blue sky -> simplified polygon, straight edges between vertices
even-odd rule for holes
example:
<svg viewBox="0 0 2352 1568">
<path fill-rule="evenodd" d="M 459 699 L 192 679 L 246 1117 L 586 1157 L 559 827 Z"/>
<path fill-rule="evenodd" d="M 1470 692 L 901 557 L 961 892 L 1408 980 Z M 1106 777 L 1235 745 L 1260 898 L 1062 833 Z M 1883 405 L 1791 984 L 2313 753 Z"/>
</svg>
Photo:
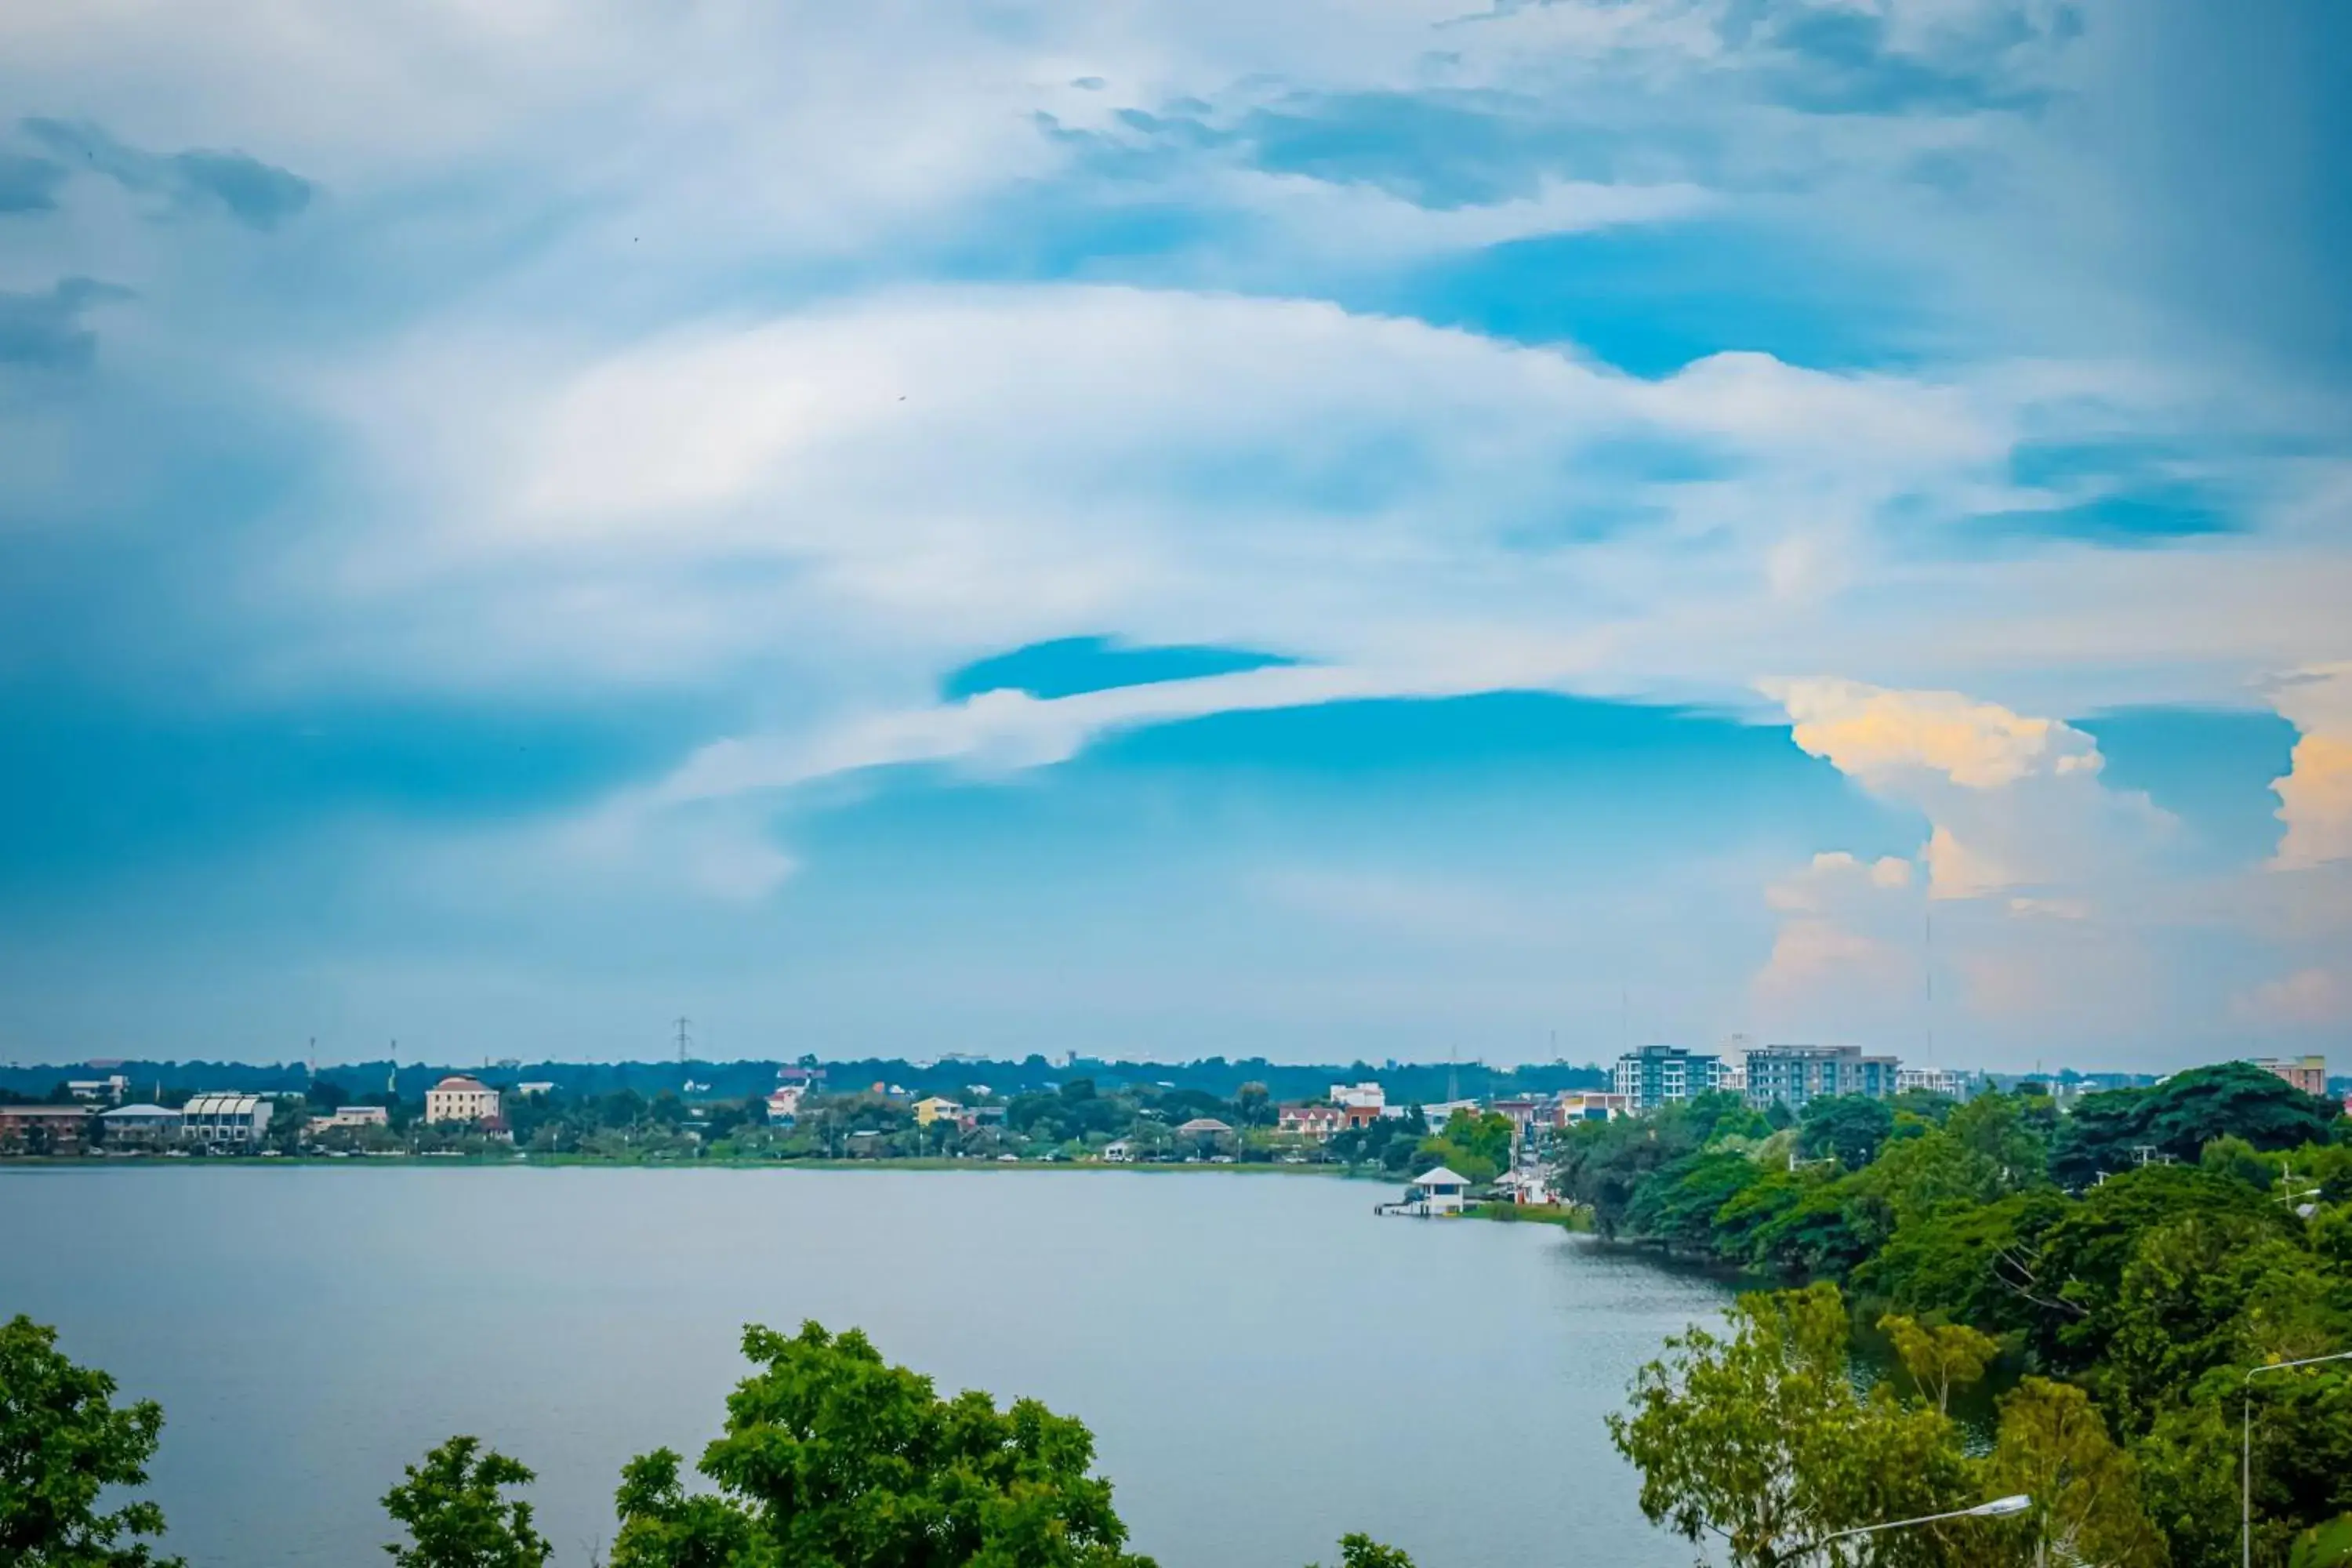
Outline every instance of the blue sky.
<svg viewBox="0 0 2352 1568">
<path fill-rule="evenodd" d="M 2247 20 L 2184 0 L 1622 0 L 1361 5 L 481 6 L 212 15 L 130 1 L 1 22 L 0 531 L 0 1057 L 282 1056 L 646 1056 L 684 1012 L 716 1055 L 982 1051 L 1592 1059 L 1629 1040 L 1829 1039 L 1978 1066 L 2164 1067 L 2242 1053 L 2352 1047 L 2352 307 L 2344 8 L 2294 0 Z"/>
</svg>

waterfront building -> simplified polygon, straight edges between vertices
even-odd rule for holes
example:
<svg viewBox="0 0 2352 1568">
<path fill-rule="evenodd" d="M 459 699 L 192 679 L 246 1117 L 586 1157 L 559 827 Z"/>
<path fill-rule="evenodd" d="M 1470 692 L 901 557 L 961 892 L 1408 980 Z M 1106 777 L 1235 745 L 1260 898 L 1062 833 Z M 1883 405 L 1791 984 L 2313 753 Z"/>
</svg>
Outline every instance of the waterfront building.
<svg viewBox="0 0 2352 1568">
<path fill-rule="evenodd" d="M 1340 1107 L 1331 1105 L 1288 1104 L 1279 1107 L 1277 1113 L 1277 1130 L 1284 1133 L 1304 1136 L 1318 1142 L 1327 1140 L 1348 1126 L 1346 1114 Z"/>
<path fill-rule="evenodd" d="M 2256 1058 L 2254 1065 L 2310 1094 L 2325 1097 L 2327 1092 L 2326 1058 L 2323 1056 L 2313 1055 L 2294 1058 Z"/>
<path fill-rule="evenodd" d="M 1108 1163 L 1131 1163 L 1134 1151 L 1130 1141 L 1123 1139 L 1115 1141 L 1106 1145 L 1101 1152 L 1101 1158 Z"/>
<path fill-rule="evenodd" d="M 1798 1110 L 1814 1098 L 1856 1094 L 1888 1100 L 1895 1093 L 1899 1063 L 1895 1057 L 1864 1055 L 1860 1047 L 1804 1045 L 1773 1045 L 1756 1048 L 1748 1053 L 1747 1100 L 1758 1109 L 1778 1102 Z"/>
<path fill-rule="evenodd" d="M 1614 1071 L 1614 1090 L 1634 1112 L 1648 1112 L 1720 1088 L 1722 1061 L 1713 1054 L 1695 1053 L 1679 1047 L 1653 1044 L 1619 1057 Z"/>
<path fill-rule="evenodd" d="M 308 1127 L 312 1133 L 373 1127 L 389 1128 L 389 1113 L 387 1108 L 376 1105 L 346 1104 L 329 1113 L 310 1118 Z"/>
<path fill-rule="evenodd" d="M 185 1142 L 209 1149 L 226 1152 L 250 1150 L 259 1144 L 275 1109 L 271 1101 L 256 1094 L 201 1093 L 188 1100 L 182 1111 L 182 1132 Z"/>
<path fill-rule="evenodd" d="M 81 1144 L 94 1113 L 89 1105 L 0 1105 L 0 1147 L 17 1152 L 69 1152 Z"/>
<path fill-rule="evenodd" d="M 501 1120 L 502 1109 L 500 1092 L 467 1075 L 454 1075 L 442 1079 L 425 1093 L 425 1120 L 427 1123 L 462 1123 L 495 1124 Z"/>
<path fill-rule="evenodd" d="M 180 1141 L 184 1118 L 183 1111 L 150 1103 L 120 1106 L 99 1114 L 98 1121 L 104 1143 L 110 1148 L 161 1148 Z"/>
<path fill-rule="evenodd" d="M 937 1096 L 930 1096 L 917 1101 L 911 1108 L 918 1126 L 927 1127 L 940 1120 L 960 1121 L 963 1108 L 957 1102 Z"/>
<path fill-rule="evenodd" d="M 1467 1179 L 1445 1167 L 1440 1165 L 1414 1179 L 1408 1186 L 1405 1202 L 1425 1215 L 1457 1214 L 1463 1209 L 1468 1186 Z"/>
</svg>

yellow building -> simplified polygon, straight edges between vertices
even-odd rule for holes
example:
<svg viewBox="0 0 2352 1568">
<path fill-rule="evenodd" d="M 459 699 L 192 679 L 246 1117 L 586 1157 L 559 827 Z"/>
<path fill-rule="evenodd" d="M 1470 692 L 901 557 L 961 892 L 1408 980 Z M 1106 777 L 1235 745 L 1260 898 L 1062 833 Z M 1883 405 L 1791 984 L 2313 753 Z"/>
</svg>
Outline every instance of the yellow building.
<svg viewBox="0 0 2352 1568">
<path fill-rule="evenodd" d="M 932 1096 L 918 1101 L 912 1108 L 918 1125 L 926 1127 L 941 1119 L 952 1121 L 961 1117 L 963 1108 L 958 1103 L 941 1097 Z"/>
</svg>

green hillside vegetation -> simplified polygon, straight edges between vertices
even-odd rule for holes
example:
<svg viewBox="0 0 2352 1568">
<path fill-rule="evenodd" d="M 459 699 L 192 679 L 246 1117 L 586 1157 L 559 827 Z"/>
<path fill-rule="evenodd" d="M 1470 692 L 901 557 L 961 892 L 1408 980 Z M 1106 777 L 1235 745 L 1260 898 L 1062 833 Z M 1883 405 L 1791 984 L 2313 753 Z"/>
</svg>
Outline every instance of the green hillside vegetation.
<svg viewBox="0 0 2352 1568">
<path fill-rule="evenodd" d="M 2017 1561 L 2220 1568 L 2239 1562 L 2239 1417 L 2252 1399 L 2255 1563 L 2326 1562 L 2352 1503 L 2352 1362 L 2247 1377 L 2253 1368 L 2352 1350 L 2352 1127 L 2335 1108 L 2252 1067 L 2231 1064 L 2188 1071 L 2155 1087 L 2088 1096 L 2067 1116 L 2033 1089 L 1970 1101 L 1821 1100 L 1781 1127 L 1727 1094 L 1703 1097 L 1649 1118 L 1577 1127 L 1564 1143 L 1558 1178 L 1604 1236 L 1703 1258 L 1806 1288 L 1744 1298 L 1725 1337 L 1696 1331 L 1644 1372 L 1615 1435 L 1644 1473 L 1644 1510 L 1693 1539 L 1719 1539 L 1742 1566 L 1793 1563 L 1809 1540 L 1851 1526 L 1969 1506 L 2008 1490 L 2033 1492 L 2030 1513 L 1873 1537 L 1843 1563 L 1972 1564 Z M 1878 1323 L 1891 1337 L 1904 1373 L 1856 1390 L 1847 1346 L 1853 1322 Z M 1970 1433 L 1949 1415 L 1951 1393 L 1990 1376 L 2004 1386 L 1990 1433 Z"/>
</svg>

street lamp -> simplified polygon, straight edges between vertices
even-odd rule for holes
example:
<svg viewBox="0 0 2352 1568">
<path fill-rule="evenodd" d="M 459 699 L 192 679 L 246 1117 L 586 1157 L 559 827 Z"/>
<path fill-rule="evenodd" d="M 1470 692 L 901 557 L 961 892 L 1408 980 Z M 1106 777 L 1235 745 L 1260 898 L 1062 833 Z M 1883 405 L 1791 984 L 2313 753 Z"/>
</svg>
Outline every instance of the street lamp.
<svg viewBox="0 0 2352 1568">
<path fill-rule="evenodd" d="M 2242 1568 L 2251 1568 L 2251 1380 L 2257 1374 L 2352 1359 L 2352 1351 L 2259 1366 L 2249 1369 L 2242 1382 Z"/>
<path fill-rule="evenodd" d="M 1834 1542 L 1862 1535 L 1896 1530 L 1959 1518 L 1990 1518 L 2009 1516 L 2024 1511 L 2032 1506 L 2032 1499 L 2028 1495 L 2017 1494 L 1990 1500 L 1969 1508 L 1916 1518 L 1852 1528 L 1821 1537 L 1801 1548 L 1797 1555 L 1806 1556 Z"/>
</svg>

